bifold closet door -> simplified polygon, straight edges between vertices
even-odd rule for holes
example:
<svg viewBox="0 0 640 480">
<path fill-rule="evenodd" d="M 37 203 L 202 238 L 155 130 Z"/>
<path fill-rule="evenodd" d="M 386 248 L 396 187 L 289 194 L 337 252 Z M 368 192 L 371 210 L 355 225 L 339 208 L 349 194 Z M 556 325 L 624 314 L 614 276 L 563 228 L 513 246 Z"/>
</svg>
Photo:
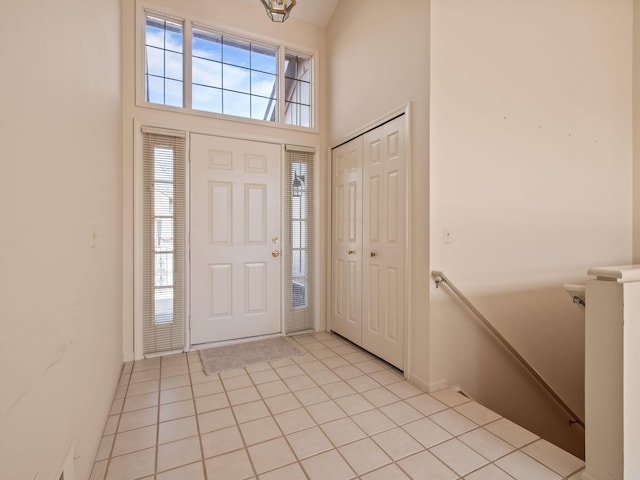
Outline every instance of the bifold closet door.
<svg viewBox="0 0 640 480">
<path fill-rule="evenodd" d="M 360 345 L 362 338 L 362 167 L 362 137 L 359 137 L 333 150 L 332 155 L 332 241 L 332 330 Z"/>
<path fill-rule="evenodd" d="M 405 118 L 401 116 L 372 130 L 333 150 L 332 155 L 332 330 L 342 335 L 400 369 L 404 369 L 406 317 L 406 290 L 405 285 L 407 229 L 407 161 L 405 153 Z"/>
<path fill-rule="evenodd" d="M 363 140 L 363 284 L 362 289 L 363 313 L 362 346 L 400 369 L 404 369 L 405 311 L 406 205 L 406 162 L 404 150 L 404 118 L 400 117 L 365 134 Z"/>
</svg>

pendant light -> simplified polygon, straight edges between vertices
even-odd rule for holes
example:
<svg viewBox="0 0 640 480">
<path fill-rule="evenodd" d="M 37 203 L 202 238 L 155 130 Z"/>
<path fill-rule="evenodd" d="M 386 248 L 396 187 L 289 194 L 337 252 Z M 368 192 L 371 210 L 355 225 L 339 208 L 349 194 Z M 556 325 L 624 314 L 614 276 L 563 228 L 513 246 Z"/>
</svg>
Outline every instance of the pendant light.
<svg viewBox="0 0 640 480">
<path fill-rule="evenodd" d="M 264 6 L 266 10 L 267 14 L 273 22 L 277 22 L 282 23 L 288 18 L 290 13 L 292 9 L 296 4 L 296 0 L 260 0 Z"/>
</svg>

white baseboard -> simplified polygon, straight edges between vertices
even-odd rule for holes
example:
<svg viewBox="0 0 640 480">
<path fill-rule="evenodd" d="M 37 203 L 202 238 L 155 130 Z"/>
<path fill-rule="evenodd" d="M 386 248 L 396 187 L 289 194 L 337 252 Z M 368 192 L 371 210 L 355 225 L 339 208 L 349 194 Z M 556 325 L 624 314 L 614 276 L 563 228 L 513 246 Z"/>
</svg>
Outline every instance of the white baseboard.
<svg viewBox="0 0 640 480">
<path fill-rule="evenodd" d="M 422 378 L 418 376 L 413 374 L 409 374 L 406 378 L 409 382 L 425 392 L 429 392 L 429 383 L 425 380 Z"/>
<path fill-rule="evenodd" d="M 449 382 L 445 380 L 441 380 L 443 381 L 434 382 L 430 382 L 428 385 L 428 390 L 427 390 L 429 393 L 448 388 L 451 386 Z"/>
</svg>

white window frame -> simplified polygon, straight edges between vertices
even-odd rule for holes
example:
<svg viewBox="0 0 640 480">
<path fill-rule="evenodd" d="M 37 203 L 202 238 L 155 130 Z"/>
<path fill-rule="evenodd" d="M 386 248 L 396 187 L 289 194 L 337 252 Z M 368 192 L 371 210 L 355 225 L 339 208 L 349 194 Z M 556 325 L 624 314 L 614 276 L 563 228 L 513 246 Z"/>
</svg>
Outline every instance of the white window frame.
<svg viewBox="0 0 640 480">
<path fill-rule="evenodd" d="M 238 122 L 315 133 L 319 133 L 319 113 L 317 91 L 319 77 L 317 68 L 319 53 L 300 46 L 290 44 L 208 22 L 199 21 L 182 12 L 176 12 L 162 7 L 158 7 L 149 2 L 138 1 L 136 7 L 136 43 L 135 68 L 136 74 L 135 97 L 136 106 Z M 274 47 L 277 51 L 278 113 L 276 121 L 268 121 L 191 109 L 192 99 L 192 31 L 193 27 L 211 30 L 217 33 L 257 44 Z M 183 24 L 183 107 L 176 107 L 157 103 L 147 102 L 145 98 L 145 26 L 147 13 Z M 311 127 L 306 127 L 284 123 L 285 113 L 284 91 L 285 93 L 284 64 L 285 51 L 310 58 L 311 66 Z"/>
</svg>

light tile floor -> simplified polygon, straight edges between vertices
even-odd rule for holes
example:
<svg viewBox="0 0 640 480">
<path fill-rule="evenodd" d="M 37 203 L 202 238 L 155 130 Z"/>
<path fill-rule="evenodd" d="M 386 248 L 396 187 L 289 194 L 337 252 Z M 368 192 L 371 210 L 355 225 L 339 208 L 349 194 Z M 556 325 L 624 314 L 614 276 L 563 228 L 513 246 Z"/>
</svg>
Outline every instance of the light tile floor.
<svg viewBox="0 0 640 480">
<path fill-rule="evenodd" d="M 446 389 L 427 395 L 403 379 L 400 372 L 339 337 L 324 332 L 292 337 L 305 353 L 294 358 L 227 371 L 215 376 L 204 375 L 198 352 L 126 363 L 89 480 L 225 480 L 258 479 L 262 480 L 333 479 L 393 480 L 412 479 L 447 480 L 563 480 L 584 468 L 583 462 L 459 393 Z"/>
</svg>

